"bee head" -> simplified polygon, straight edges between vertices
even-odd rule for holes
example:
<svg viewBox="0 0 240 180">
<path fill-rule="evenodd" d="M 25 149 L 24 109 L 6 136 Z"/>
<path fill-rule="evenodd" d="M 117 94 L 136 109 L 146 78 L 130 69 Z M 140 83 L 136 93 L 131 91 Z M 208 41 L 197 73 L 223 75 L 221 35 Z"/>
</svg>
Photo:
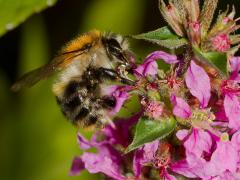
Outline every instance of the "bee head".
<svg viewBox="0 0 240 180">
<path fill-rule="evenodd" d="M 124 66 L 126 70 L 128 70 L 132 68 L 131 62 L 130 59 L 130 54 L 129 47 L 127 39 L 119 35 L 114 34 L 112 33 L 108 33 L 107 35 L 106 33 L 102 40 L 103 45 L 105 46 L 106 52 L 108 56 L 113 62 L 115 65 L 116 63 L 116 67 L 123 66 Z"/>
</svg>

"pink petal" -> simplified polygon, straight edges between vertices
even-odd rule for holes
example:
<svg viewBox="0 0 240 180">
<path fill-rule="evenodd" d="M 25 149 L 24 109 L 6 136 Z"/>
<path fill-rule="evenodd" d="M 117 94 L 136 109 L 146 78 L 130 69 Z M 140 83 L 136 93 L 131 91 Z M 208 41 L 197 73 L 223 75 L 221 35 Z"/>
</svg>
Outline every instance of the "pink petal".
<svg viewBox="0 0 240 180">
<path fill-rule="evenodd" d="M 207 178 L 204 167 L 206 163 L 205 159 L 199 158 L 193 154 L 189 153 L 187 159 L 189 160 L 181 160 L 174 163 L 170 165 L 171 170 L 177 173 L 187 177 L 190 178 L 198 178 L 207 179 Z"/>
<path fill-rule="evenodd" d="M 240 129 L 240 102 L 237 96 L 228 94 L 226 94 L 224 100 L 224 107 L 227 118 L 228 116 L 229 122 L 229 127 L 234 129 L 236 130 Z"/>
<path fill-rule="evenodd" d="M 211 176 L 215 176 L 220 175 L 227 170 L 228 170 L 231 172 L 235 173 L 237 169 L 237 166 L 238 154 L 236 150 L 233 146 L 230 141 L 225 142 L 221 141 L 220 141 L 218 142 L 217 143 L 217 147 L 215 151 L 213 153 L 210 161 L 209 161 L 205 167 L 207 171 L 207 173 Z"/>
<path fill-rule="evenodd" d="M 141 174 L 142 165 L 141 161 L 143 158 L 143 153 L 144 153 L 142 148 L 141 148 L 137 150 L 136 150 L 134 154 L 133 163 L 133 171 L 136 178 L 138 178 Z"/>
<path fill-rule="evenodd" d="M 164 170 L 163 175 L 164 179 L 167 180 L 177 180 L 177 178 L 172 175 L 171 175 L 166 171 L 168 170 Z"/>
<path fill-rule="evenodd" d="M 161 59 L 165 62 L 169 64 L 173 64 L 178 62 L 177 56 L 169 54 L 165 52 L 161 51 L 156 51 L 147 56 L 144 62 L 134 70 L 136 75 L 138 76 L 140 75 L 142 76 L 153 75 L 153 76 L 157 74 L 158 66 L 157 62 L 155 61 Z"/>
<path fill-rule="evenodd" d="M 111 96 L 115 97 L 116 101 L 116 103 L 115 107 L 111 109 L 109 113 L 110 115 L 114 115 L 119 112 L 121 108 L 124 103 L 129 97 L 128 93 L 127 92 L 129 91 L 129 87 L 127 86 L 118 86 L 114 85 L 112 86 L 104 87 L 104 88 L 102 93 L 107 96 Z"/>
<path fill-rule="evenodd" d="M 239 57 L 234 57 L 230 58 L 231 74 L 231 75 L 230 79 L 233 80 L 240 80 L 240 57 L 238 56 Z"/>
<path fill-rule="evenodd" d="M 187 71 L 186 76 L 186 84 L 190 91 L 193 96 L 194 96 L 200 101 L 201 105 L 202 108 L 207 107 L 210 98 L 211 92 L 210 79 L 207 74 L 203 68 L 199 66 L 198 66 L 192 59 L 191 64 Z"/>
<path fill-rule="evenodd" d="M 161 59 L 165 62 L 169 64 L 174 64 L 178 62 L 177 56 L 173 55 L 170 54 L 163 51 L 156 51 L 150 54 L 146 57 L 146 61 L 151 61 Z"/>
<path fill-rule="evenodd" d="M 78 144 L 79 144 L 81 149 L 84 150 L 86 150 L 92 147 L 92 146 L 91 142 L 84 138 L 86 137 L 83 136 L 79 133 L 78 132 L 77 138 Z"/>
<path fill-rule="evenodd" d="M 171 100 L 174 106 L 173 111 L 173 113 L 174 115 L 179 117 L 185 119 L 189 118 L 191 115 L 191 109 L 190 107 L 185 100 L 179 97 L 177 97 L 174 95 L 172 95 L 171 98 Z"/>
<path fill-rule="evenodd" d="M 240 152 L 240 131 L 236 131 L 238 132 L 234 133 L 231 139 L 231 142 L 235 149 Z"/>
<path fill-rule="evenodd" d="M 157 140 L 154 141 L 149 143 L 147 143 L 142 147 L 136 150 L 134 155 L 133 164 L 133 168 L 135 176 L 138 177 L 141 175 L 141 169 L 143 165 L 147 163 L 152 161 L 157 150 L 159 145 L 159 141 Z"/>
<path fill-rule="evenodd" d="M 200 129 L 193 128 L 192 132 L 187 138 L 184 143 L 184 146 L 186 150 L 186 153 L 191 153 L 197 156 L 197 157 L 201 157 L 203 152 L 210 152 L 210 151 L 212 144 L 212 140 L 210 134 Z M 179 136 L 179 132 L 177 135 Z"/>
<path fill-rule="evenodd" d="M 123 146 L 123 147 L 127 147 L 129 144 L 131 140 L 130 135 L 131 134 L 130 129 L 139 119 L 142 115 L 142 112 L 140 112 L 127 119 L 122 119 L 116 120 L 114 121 L 115 127 L 111 126 L 113 125 L 111 124 L 106 125 L 102 131 L 105 136 L 105 140 L 113 145 L 115 144 L 119 144 Z"/>
<path fill-rule="evenodd" d="M 85 169 L 85 167 L 84 163 L 81 158 L 82 157 L 75 157 L 72 163 L 71 169 L 69 175 L 73 176 L 74 175 L 78 175 L 81 171 Z"/>
<path fill-rule="evenodd" d="M 84 162 L 85 166 L 86 169 L 91 173 L 98 173 L 100 172 L 105 174 L 108 175 L 108 176 L 118 180 L 123 180 L 125 179 L 123 175 L 120 172 L 120 168 L 110 157 L 106 156 L 102 156 L 98 154 L 90 153 L 87 152 L 82 155 L 82 161 Z"/>
<path fill-rule="evenodd" d="M 189 131 L 184 129 L 183 130 L 179 130 L 176 134 L 176 135 L 179 140 L 183 140 L 189 135 Z"/>
<path fill-rule="evenodd" d="M 119 112 L 121 108 L 124 103 L 129 97 L 128 93 L 124 91 L 118 90 L 117 90 L 112 94 L 116 99 L 116 104 L 114 108 L 110 111 L 110 114 L 113 115 Z"/>
<path fill-rule="evenodd" d="M 212 180 L 236 180 L 240 179 L 240 175 L 237 173 L 233 173 L 229 171 L 226 171 L 219 176 L 217 176 L 211 179 Z"/>
</svg>

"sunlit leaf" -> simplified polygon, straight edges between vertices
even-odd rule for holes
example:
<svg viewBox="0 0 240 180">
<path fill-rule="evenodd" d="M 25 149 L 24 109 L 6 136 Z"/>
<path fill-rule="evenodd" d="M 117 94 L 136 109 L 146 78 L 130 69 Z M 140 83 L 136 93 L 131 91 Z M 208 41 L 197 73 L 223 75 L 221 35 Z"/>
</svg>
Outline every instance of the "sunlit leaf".
<svg viewBox="0 0 240 180">
<path fill-rule="evenodd" d="M 57 0 L 22 0 L 24 1 L 16 0 L 0 0 L 0 36 L 1 36 L 8 31 L 13 29 L 23 22 L 31 15 L 34 13 L 40 12 L 42 10 L 55 4 Z"/>
<path fill-rule="evenodd" d="M 199 49 L 198 48 L 194 48 L 195 55 L 197 56 L 199 60 L 203 61 L 203 62 L 208 64 L 216 69 L 222 75 L 227 75 L 227 57 L 226 53 L 212 52 L 203 52 Z"/>
<path fill-rule="evenodd" d="M 162 119 L 156 120 L 150 120 L 144 117 L 140 119 L 136 127 L 134 138 L 132 142 L 128 147 L 126 151 L 127 152 L 129 152 L 145 144 L 146 143 L 153 141 L 157 139 L 161 139 L 167 136 L 168 135 L 175 129 L 176 125 L 176 121 L 173 117 L 169 118 Z"/>
<path fill-rule="evenodd" d="M 170 31 L 168 27 L 165 26 L 165 27 L 160 28 L 156 30 L 141 34 L 132 36 L 133 38 L 138 39 L 145 40 L 152 43 L 156 44 L 169 49 L 176 49 L 182 46 L 187 44 L 187 41 L 183 38 L 178 37 L 177 35 Z"/>
</svg>

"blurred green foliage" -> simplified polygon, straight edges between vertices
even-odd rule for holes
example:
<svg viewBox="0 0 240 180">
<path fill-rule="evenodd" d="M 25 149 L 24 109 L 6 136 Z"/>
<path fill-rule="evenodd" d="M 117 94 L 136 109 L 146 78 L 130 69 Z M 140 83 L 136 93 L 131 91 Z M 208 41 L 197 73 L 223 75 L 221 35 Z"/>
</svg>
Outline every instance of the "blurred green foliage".
<svg viewBox="0 0 240 180">
<path fill-rule="evenodd" d="M 0 18 L 1 16 L 0 25 L 0 36 L 7 32 L 7 31 L 12 29 L 14 28 L 24 21 L 32 14 L 36 12 L 38 12 L 47 7 L 51 6 L 55 4 L 57 0 L 6 0 L 0 0 Z"/>
<path fill-rule="evenodd" d="M 43 180 L 90 179 L 99 179 L 100 175 L 89 175 L 85 170 L 80 176 L 70 177 L 68 173 L 73 157 L 81 153 L 76 140 L 77 129 L 67 122 L 61 113 L 53 95 L 51 91 L 51 87 L 54 77 L 46 81 L 41 82 L 32 88 L 23 91 L 17 94 L 13 94 L 9 89 L 10 85 L 10 78 L 6 74 L 7 70 L 0 69 L 0 172 L 0 180 Z M 53 41 L 58 43 L 67 36 L 64 32 L 73 32 L 77 31 L 81 33 L 89 30 L 95 28 L 106 31 L 112 31 L 124 34 L 137 34 L 162 27 L 160 16 L 157 9 L 157 1 L 121 0 L 60 0 L 51 8 L 47 9 L 48 18 L 61 16 L 58 11 L 64 12 L 64 21 L 69 21 L 68 25 L 77 24 L 77 30 L 69 30 L 69 26 L 61 26 L 61 24 L 65 24 L 61 18 L 55 19 L 56 23 L 50 20 L 51 26 L 57 35 L 52 35 L 49 23 L 46 19 L 46 10 L 36 15 L 35 13 L 56 2 L 56 0 L 0 0 L 0 36 L 24 21 L 18 30 L 20 37 L 20 44 L 18 44 L 18 50 L 19 56 L 16 64 L 10 65 L 14 67 L 17 66 L 19 75 L 38 67 L 50 60 L 57 49 L 52 49 Z M 154 49 L 151 46 L 142 42 L 143 46 L 134 49 L 138 56 L 143 57 Z M 79 7 L 70 9 L 71 3 L 75 4 L 79 4 Z M 10 64 L 12 62 L 8 59 L 0 59 Z M 121 111 L 125 114 L 129 113 L 126 108 Z M 15 45 L 18 41 L 11 41 L 11 46 Z M 150 26 L 152 21 L 154 23 L 154 27 Z M 220 5 L 227 2 L 222 0 Z M 150 27 L 143 27 L 143 23 Z M 11 32 L 6 35 L 12 36 Z M 33 13 L 35 14 L 26 20 Z M 133 41 L 132 46 L 133 48 L 135 44 Z M 72 33 L 72 38 L 76 35 Z M 88 136 L 91 134 L 84 132 Z"/>
<path fill-rule="evenodd" d="M 60 180 L 71 179 L 100 179 L 99 175 L 90 175 L 85 171 L 79 176 L 71 177 L 67 175 L 70 168 L 73 157 L 81 154 L 76 139 L 77 129 L 65 120 L 59 108 L 51 91 L 51 87 L 54 77 L 46 81 L 41 82 L 35 86 L 15 94 L 9 91 L 10 84 L 9 79 L 4 73 L 0 71 L 0 82 L 1 86 L 0 95 L 0 113 L 1 117 L 0 132 L 0 180 L 13 179 L 24 180 L 28 179 L 35 180 L 49 180 L 56 179 Z M 72 23 L 79 23 L 79 32 L 87 31 L 93 28 L 97 28 L 101 30 L 112 31 L 124 34 L 134 34 L 140 31 L 143 15 L 145 2 L 136 0 L 96 0 L 89 2 L 88 9 L 84 9 L 84 14 L 83 21 L 79 22 L 72 20 Z M 26 20 L 20 27 L 20 37 L 18 64 L 18 69 L 19 75 L 44 64 L 50 59 L 51 50 L 49 46 L 50 42 L 48 36 L 47 26 L 41 13 Z M 3 0 L 0 0 L 0 35 L 5 32 L 7 23 L 13 23 L 14 27 L 32 13 L 36 11 L 36 7 L 42 9 L 42 0 L 29 0 L 8 2 Z M 28 5 L 23 8 L 16 5 Z M 44 0 L 45 5 L 50 1 Z M 90 133 L 83 132 L 88 135 Z"/>
</svg>

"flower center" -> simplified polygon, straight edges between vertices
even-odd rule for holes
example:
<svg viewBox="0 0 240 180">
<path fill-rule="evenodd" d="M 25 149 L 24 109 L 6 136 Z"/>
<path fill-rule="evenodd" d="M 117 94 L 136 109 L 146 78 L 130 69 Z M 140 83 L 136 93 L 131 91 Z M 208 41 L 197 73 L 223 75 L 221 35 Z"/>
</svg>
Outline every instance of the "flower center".
<svg viewBox="0 0 240 180">
<path fill-rule="evenodd" d="M 239 82 L 235 80 L 228 80 L 224 81 L 221 87 L 222 92 L 225 94 L 229 94 L 229 93 L 233 94 L 240 95 L 240 82 Z"/>
</svg>

